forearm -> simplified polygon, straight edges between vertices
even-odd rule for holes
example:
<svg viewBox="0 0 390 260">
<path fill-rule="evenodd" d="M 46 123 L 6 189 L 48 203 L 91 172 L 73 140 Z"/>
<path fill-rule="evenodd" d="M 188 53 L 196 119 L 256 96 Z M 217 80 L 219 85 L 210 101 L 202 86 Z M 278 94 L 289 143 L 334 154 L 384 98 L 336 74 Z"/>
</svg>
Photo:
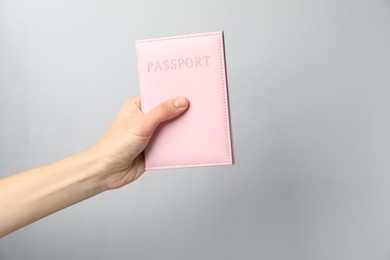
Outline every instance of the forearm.
<svg viewBox="0 0 390 260">
<path fill-rule="evenodd" d="M 0 180 L 0 237 L 62 209 L 100 193 L 107 189 L 104 181 L 98 173 L 103 170 L 94 155 L 88 151 L 48 165 L 23 172 Z"/>
</svg>

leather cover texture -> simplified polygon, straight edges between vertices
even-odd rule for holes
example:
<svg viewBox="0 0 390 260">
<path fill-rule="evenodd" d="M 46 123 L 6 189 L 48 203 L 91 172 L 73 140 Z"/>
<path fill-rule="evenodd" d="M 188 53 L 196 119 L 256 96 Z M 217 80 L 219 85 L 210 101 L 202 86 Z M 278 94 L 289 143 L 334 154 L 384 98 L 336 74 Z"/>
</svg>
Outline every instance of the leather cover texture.
<svg viewBox="0 0 390 260">
<path fill-rule="evenodd" d="M 141 108 L 145 114 L 162 101 L 178 96 L 184 96 L 188 98 L 190 103 L 189 109 L 182 116 L 162 124 L 156 131 L 145 150 L 145 166 L 147 170 L 153 169 L 174 168 L 233 164 L 233 157 L 231 137 L 229 108 L 225 61 L 224 42 L 223 31 L 135 41 L 136 49 Z"/>
</svg>

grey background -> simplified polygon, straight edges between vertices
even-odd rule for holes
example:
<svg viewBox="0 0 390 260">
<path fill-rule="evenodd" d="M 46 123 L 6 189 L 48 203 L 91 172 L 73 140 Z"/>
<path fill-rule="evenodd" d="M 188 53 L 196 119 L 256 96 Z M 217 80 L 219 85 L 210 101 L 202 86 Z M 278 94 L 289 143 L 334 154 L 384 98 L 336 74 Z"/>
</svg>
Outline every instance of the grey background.
<svg viewBox="0 0 390 260">
<path fill-rule="evenodd" d="M 134 40 L 155 37 L 225 30 L 227 63 L 236 164 L 232 167 L 214 167 L 147 172 L 140 180 L 122 189 L 105 193 L 57 213 L 0 240 L 0 259 L 171 259 L 390 259 L 390 0 L 338 0 L 186 1 L 164 0 L 144 1 L 42 0 L 36 1 L 0 0 L 0 175 L 5 176 L 54 161 L 86 149 L 102 135 L 124 100 L 138 94 Z"/>
</svg>

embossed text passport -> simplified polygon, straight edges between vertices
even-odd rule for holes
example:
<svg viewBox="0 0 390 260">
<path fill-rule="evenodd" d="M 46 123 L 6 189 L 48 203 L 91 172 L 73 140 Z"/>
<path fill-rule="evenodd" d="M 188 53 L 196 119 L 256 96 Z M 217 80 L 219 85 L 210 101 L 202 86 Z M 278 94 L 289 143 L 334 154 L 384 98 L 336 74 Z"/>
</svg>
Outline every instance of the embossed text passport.
<svg viewBox="0 0 390 260">
<path fill-rule="evenodd" d="M 233 160 L 227 83 L 223 32 L 205 33 L 135 41 L 136 49 L 141 108 L 144 113 L 148 112 L 159 103 L 177 96 L 184 96 L 188 98 L 190 103 L 189 109 L 182 116 L 162 124 L 156 131 L 145 150 L 145 169 L 153 169 L 174 168 L 233 164 Z"/>
</svg>

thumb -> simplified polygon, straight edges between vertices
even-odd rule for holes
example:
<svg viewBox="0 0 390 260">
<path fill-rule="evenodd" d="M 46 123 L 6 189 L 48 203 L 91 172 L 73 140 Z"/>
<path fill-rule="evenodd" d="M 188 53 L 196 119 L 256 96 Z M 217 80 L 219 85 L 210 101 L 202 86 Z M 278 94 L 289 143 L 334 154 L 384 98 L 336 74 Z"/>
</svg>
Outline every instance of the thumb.
<svg viewBox="0 0 390 260">
<path fill-rule="evenodd" d="M 164 101 L 147 113 L 145 115 L 145 121 L 146 119 L 148 125 L 151 129 L 152 131 L 161 123 L 174 118 L 180 115 L 185 112 L 188 108 L 189 104 L 188 100 L 184 97 L 176 97 L 176 98 Z"/>
</svg>

